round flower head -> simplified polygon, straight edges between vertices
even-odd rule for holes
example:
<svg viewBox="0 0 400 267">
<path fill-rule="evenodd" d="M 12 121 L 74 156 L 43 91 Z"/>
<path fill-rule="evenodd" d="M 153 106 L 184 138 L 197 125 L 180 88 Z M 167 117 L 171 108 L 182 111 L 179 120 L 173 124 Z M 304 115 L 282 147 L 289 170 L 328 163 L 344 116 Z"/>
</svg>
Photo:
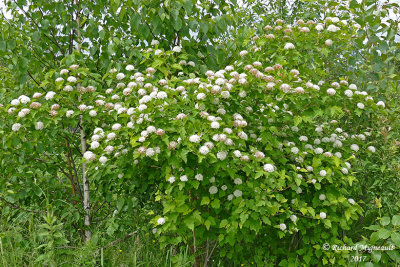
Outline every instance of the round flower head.
<svg viewBox="0 0 400 267">
<path fill-rule="evenodd" d="M 183 175 L 180 177 L 180 181 L 184 182 L 188 181 L 188 179 L 187 175 Z"/>
<path fill-rule="evenodd" d="M 55 92 L 51 91 L 47 92 L 47 94 L 45 95 L 45 99 L 48 100 L 52 99 L 56 94 Z"/>
<path fill-rule="evenodd" d="M 121 73 L 118 73 L 116 76 L 117 79 L 120 80 L 124 79 L 125 78 L 125 74 Z"/>
<path fill-rule="evenodd" d="M 171 50 L 174 52 L 180 53 L 182 49 L 180 48 L 182 47 L 176 46 Z"/>
<path fill-rule="evenodd" d="M 233 194 L 235 197 L 241 197 L 242 195 L 242 191 L 238 189 L 234 191 Z"/>
<path fill-rule="evenodd" d="M 324 177 L 328 174 L 327 173 L 325 170 L 321 170 L 319 174 L 320 174 L 320 176 Z"/>
<path fill-rule="evenodd" d="M 97 112 L 95 110 L 91 110 L 90 112 L 89 110 L 89 114 L 92 118 L 93 117 L 97 116 Z"/>
<path fill-rule="evenodd" d="M 91 149 L 97 149 L 100 145 L 101 144 L 97 141 L 93 141 L 91 144 Z"/>
<path fill-rule="evenodd" d="M 222 91 L 221 94 L 222 98 L 225 98 L 226 99 L 230 97 L 230 95 L 229 91 Z"/>
<path fill-rule="evenodd" d="M 60 75 L 68 74 L 69 72 L 70 71 L 66 69 L 62 69 L 60 72 Z"/>
<path fill-rule="evenodd" d="M 349 98 L 353 96 L 353 91 L 349 90 L 345 90 L 344 94 L 348 97 L 349 97 Z"/>
<path fill-rule="evenodd" d="M 264 167 L 263 167 L 266 172 L 274 172 L 275 170 L 275 166 L 271 164 L 265 164 Z"/>
<path fill-rule="evenodd" d="M 24 95 L 21 95 L 18 99 L 21 103 L 26 104 L 30 102 L 30 98 Z"/>
<path fill-rule="evenodd" d="M 314 150 L 315 154 L 322 154 L 323 153 L 323 149 L 321 148 L 317 148 Z"/>
<path fill-rule="evenodd" d="M 134 70 L 134 66 L 132 65 L 127 65 L 125 69 L 128 71 L 133 71 Z"/>
<path fill-rule="evenodd" d="M 327 94 L 331 96 L 332 96 L 336 94 L 336 90 L 332 88 L 328 88 L 330 89 L 327 89 Z"/>
<path fill-rule="evenodd" d="M 284 231 L 284 229 L 285 231 L 287 227 L 286 224 L 282 223 L 279 225 L 280 230 Z"/>
<path fill-rule="evenodd" d="M 71 70 L 75 70 L 79 68 L 79 65 L 75 64 L 74 64 L 69 67 Z"/>
<path fill-rule="evenodd" d="M 225 151 L 221 151 L 217 153 L 217 158 L 220 160 L 225 160 L 228 154 L 229 153 Z"/>
<path fill-rule="evenodd" d="M 370 152 L 375 153 L 376 151 L 375 147 L 373 146 L 369 146 L 368 149 Z"/>
<path fill-rule="evenodd" d="M 66 117 L 71 117 L 74 113 L 74 111 L 72 110 L 68 110 L 66 113 Z"/>
<path fill-rule="evenodd" d="M 220 126 L 218 122 L 215 121 L 211 123 L 211 128 L 214 129 L 218 129 Z"/>
<path fill-rule="evenodd" d="M 298 154 L 299 150 L 297 147 L 293 147 L 292 146 L 291 151 L 293 154 Z"/>
<path fill-rule="evenodd" d="M 350 198 L 349 197 L 348 202 L 352 205 L 356 204 L 355 203 L 354 199 Z"/>
<path fill-rule="evenodd" d="M 349 87 L 349 89 L 353 90 L 357 90 L 357 86 L 354 84 L 350 84 Z"/>
<path fill-rule="evenodd" d="M 45 127 L 44 126 L 43 122 L 38 121 L 35 126 L 35 129 L 37 130 L 41 130 Z"/>
<path fill-rule="evenodd" d="M 211 186 L 209 189 L 209 193 L 212 194 L 216 194 L 218 192 L 218 188 L 215 186 Z"/>
<path fill-rule="evenodd" d="M 332 24 L 328 26 L 327 31 L 332 32 L 338 32 L 336 31 L 340 30 L 340 28 Z"/>
<path fill-rule="evenodd" d="M 203 93 L 199 93 L 197 96 L 197 100 L 204 100 L 206 97 L 207 96 Z"/>
<path fill-rule="evenodd" d="M 83 156 L 87 161 L 91 161 L 95 160 L 96 156 L 93 152 L 89 151 L 86 151 Z"/>
<path fill-rule="evenodd" d="M 284 47 L 285 50 L 293 49 L 296 47 L 291 43 L 286 43 Z"/>
<path fill-rule="evenodd" d="M 196 135 L 193 135 L 189 137 L 189 141 L 193 143 L 199 143 L 200 141 L 200 136 Z"/>
<path fill-rule="evenodd" d="M 323 24 L 317 24 L 317 26 L 315 28 L 318 32 L 322 31 L 324 28 Z"/>
<path fill-rule="evenodd" d="M 239 53 L 240 57 L 246 56 L 248 53 L 248 51 L 244 50 Z"/>
<path fill-rule="evenodd" d="M 241 158 L 241 152 L 239 150 L 235 150 L 233 153 L 235 156 L 239 158 L 240 156 Z"/>
<path fill-rule="evenodd" d="M 37 92 L 33 94 L 32 98 L 35 98 L 36 99 L 41 97 L 42 95 L 42 93 L 39 93 Z"/>
<path fill-rule="evenodd" d="M 69 85 L 66 85 L 63 89 L 64 91 L 69 92 L 73 91 L 73 87 Z"/>
<path fill-rule="evenodd" d="M 352 150 L 356 152 L 359 151 L 359 146 L 357 144 L 353 144 L 350 146 L 351 150 Z"/>
<path fill-rule="evenodd" d="M 176 177 L 172 176 L 168 178 L 168 182 L 172 183 L 171 184 L 175 182 L 175 178 Z"/>
<path fill-rule="evenodd" d="M 242 180 L 239 178 L 235 178 L 234 181 L 235 184 L 238 185 L 242 184 Z"/>
<path fill-rule="evenodd" d="M 326 198 L 325 194 L 320 194 L 319 196 L 319 200 L 324 201 Z"/>
<path fill-rule="evenodd" d="M 384 108 L 385 107 L 385 103 L 382 101 L 378 101 L 376 105 L 379 106 L 380 106 Z"/>
<path fill-rule="evenodd" d="M 152 46 L 154 46 L 159 45 L 159 41 L 157 40 L 152 40 L 151 45 Z"/>
<path fill-rule="evenodd" d="M 330 46 L 334 43 L 333 42 L 331 39 L 327 39 L 325 42 L 325 45 Z"/>
<path fill-rule="evenodd" d="M 121 129 L 122 125 L 118 123 L 117 123 L 113 125 L 112 126 L 112 130 L 117 131 Z"/>
<path fill-rule="evenodd" d="M 156 96 L 157 99 L 163 99 L 167 98 L 167 93 L 166 93 L 163 91 L 159 91 Z"/>
<path fill-rule="evenodd" d="M 21 130 L 19 129 L 23 126 L 19 123 L 16 123 L 12 125 L 12 131 L 16 131 L 14 132 Z"/>
<path fill-rule="evenodd" d="M 306 142 L 308 141 L 308 137 L 306 136 L 300 136 L 299 139 L 299 141 Z"/>
<path fill-rule="evenodd" d="M 199 181 L 202 181 L 203 179 L 203 175 L 201 174 L 197 174 L 196 176 L 195 174 L 195 179 Z"/>
<path fill-rule="evenodd" d="M 107 137 L 108 140 L 112 140 L 115 139 L 116 135 L 116 134 L 112 132 L 108 134 Z"/>
<path fill-rule="evenodd" d="M 107 161 L 108 160 L 107 157 L 103 156 L 102 155 L 99 159 L 99 162 L 103 164 L 105 164 Z"/>
<path fill-rule="evenodd" d="M 297 216 L 293 214 L 293 215 L 290 216 L 290 220 L 293 222 L 296 222 L 298 218 L 297 217 Z"/>
<path fill-rule="evenodd" d="M 158 219 L 157 222 L 158 225 L 163 225 L 165 223 L 165 219 L 161 217 L 161 218 Z"/>
<path fill-rule="evenodd" d="M 325 212 L 321 212 L 319 215 L 321 219 L 326 219 L 327 216 Z"/>
<path fill-rule="evenodd" d="M 67 79 L 68 82 L 73 83 L 77 82 L 77 79 L 73 76 L 69 76 Z"/>
<path fill-rule="evenodd" d="M 207 155 L 209 152 L 210 151 L 208 147 L 206 146 L 201 146 L 199 149 L 199 153 L 204 154 L 202 155 Z"/>
<path fill-rule="evenodd" d="M 365 105 L 362 103 L 357 103 L 357 107 L 360 109 L 364 109 Z"/>
</svg>

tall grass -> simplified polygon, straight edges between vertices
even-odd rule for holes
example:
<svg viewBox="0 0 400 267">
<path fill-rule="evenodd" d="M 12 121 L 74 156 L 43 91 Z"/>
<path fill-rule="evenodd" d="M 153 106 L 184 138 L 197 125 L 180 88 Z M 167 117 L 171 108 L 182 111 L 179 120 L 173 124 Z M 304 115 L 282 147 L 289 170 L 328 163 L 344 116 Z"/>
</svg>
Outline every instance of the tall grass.
<svg viewBox="0 0 400 267">
<path fill-rule="evenodd" d="M 145 233 L 139 233 L 116 245 L 107 247 L 102 245 L 94 237 L 94 241 L 84 244 L 81 242 L 74 246 L 67 245 L 60 247 L 56 247 L 53 254 L 57 255 L 53 261 L 38 261 L 39 257 L 45 253 L 39 247 L 46 241 L 39 238 L 38 234 L 40 230 L 38 225 L 32 224 L 35 220 L 26 220 L 23 224 L 19 219 L 19 225 L 15 219 L 13 224 L 0 224 L 0 266 L 7 267 L 70 266 L 127 266 L 131 267 L 178 266 L 193 266 L 193 260 L 189 254 L 188 248 L 179 249 L 172 247 L 161 249 L 152 235 Z"/>
</svg>

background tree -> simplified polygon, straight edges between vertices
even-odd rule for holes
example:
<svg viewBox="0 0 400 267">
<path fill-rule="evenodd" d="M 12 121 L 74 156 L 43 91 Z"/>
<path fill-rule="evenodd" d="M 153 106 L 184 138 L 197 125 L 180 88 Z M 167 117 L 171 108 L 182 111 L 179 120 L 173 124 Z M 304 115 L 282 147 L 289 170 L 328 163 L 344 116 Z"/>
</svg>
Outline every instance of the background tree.
<svg viewBox="0 0 400 267">
<path fill-rule="evenodd" d="M 106 167 L 99 163 L 89 166 L 83 156 L 87 150 L 81 145 L 91 146 L 95 128 L 112 126 L 117 118 L 128 122 L 129 116 L 111 111 L 112 116 L 101 113 L 102 107 L 92 103 L 109 88 L 121 93 L 125 86 L 119 85 L 117 72 L 124 72 L 127 80 L 137 72 L 148 73 L 154 87 L 161 78 L 172 82 L 172 87 L 196 77 L 203 79 L 207 70 L 217 71 L 230 64 L 242 72 L 245 65 L 260 61 L 298 69 L 305 80 L 330 82 L 344 80 L 357 84 L 359 91 L 368 91 L 376 101 L 384 100 L 389 113 L 374 121 L 374 112 L 349 114 L 347 106 L 340 111 L 336 104 L 328 101 L 319 105 L 324 114 L 336 114 L 349 121 L 345 125 L 351 131 L 358 132 L 362 127 L 372 133 L 374 138 L 385 145 L 374 154 L 367 151 L 360 153 L 354 176 L 358 181 L 350 187 L 343 186 L 342 193 L 361 199 L 356 207 L 366 212 L 358 219 L 353 209 L 343 216 L 348 220 L 359 220 L 359 227 L 341 224 L 346 243 L 359 241 L 362 234 L 373 232 L 368 242 L 375 244 L 400 241 L 397 234 L 399 205 L 396 189 L 399 183 L 398 150 L 398 67 L 397 20 L 386 18 L 390 12 L 397 13 L 397 5 L 372 1 L 355 2 L 335 1 L 294 1 L 248 2 L 243 6 L 224 1 L 78 1 L 32 2 L 15 0 L 6 2 L 13 18 L 1 17 L 0 47 L 2 72 L 0 95 L 3 110 L 0 131 L 2 137 L 0 194 L 3 225 L 13 222 L 23 226 L 17 230 L 25 236 L 33 236 L 30 229 L 40 220 L 45 222 L 37 245 L 30 239 L 22 247 L 35 248 L 35 253 L 43 255 L 39 260 L 54 263 L 62 256 L 54 256 L 52 241 L 64 247 L 68 239 L 72 245 L 79 245 L 78 236 L 83 240 L 89 240 L 88 230 L 94 233 L 92 241 L 85 245 L 77 260 L 91 265 L 102 250 L 112 240 L 152 232 L 152 226 L 147 224 L 154 214 L 178 215 L 186 221 L 175 231 L 170 220 L 160 229 L 167 235 L 159 240 L 169 245 L 175 260 L 181 262 L 186 245 L 196 262 L 213 257 L 226 262 L 226 255 L 245 260 L 250 254 L 262 262 L 271 247 L 265 248 L 259 231 L 246 252 L 230 249 L 230 235 L 213 250 L 218 233 L 224 234 L 226 226 L 219 214 L 221 209 L 213 199 L 209 213 L 216 212 L 216 216 L 200 217 L 186 212 L 183 208 L 168 210 L 168 205 L 183 196 L 172 194 L 165 176 L 172 166 L 195 166 L 197 147 L 187 146 L 180 151 L 179 158 L 186 158 L 189 163 L 173 159 L 171 163 L 163 158 L 138 164 L 129 156 L 139 143 L 132 135 L 137 129 L 123 132 L 112 153 L 124 154 L 116 163 L 109 159 Z M 271 259 L 282 264 L 292 262 L 299 254 L 303 262 L 310 260 L 317 249 L 300 248 L 312 240 L 306 233 L 311 224 L 302 226 L 303 234 L 295 234 L 285 242 L 295 251 L 289 254 L 276 244 L 278 236 L 271 236 L 271 243 L 283 252 Z M 49 95 L 38 110 L 31 108 L 30 114 L 16 117 L 22 111 L 21 106 L 11 107 L 10 102 L 25 94 L 32 99 L 33 93 L 40 92 L 44 98 L 51 91 L 58 92 L 54 98 Z M 316 34 L 314 26 L 303 22 L 340 16 L 338 33 Z M 286 44 L 266 38 L 270 32 L 282 38 L 286 34 L 295 41 L 296 54 L 281 48 Z M 270 29 L 282 17 L 295 26 L 293 35 Z M 85 167 L 90 180 L 91 204 L 86 209 L 82 172 Z M 239 217 L 246 230 L 235 232 L 238 240 L 255 230 L 256 224 L 245 224 L 253 219 Z M 398 254 L 374 255 L 374 262 L 397 261 Z M 29 122 L 25 133 L 9 131 L 13 124 Z M 196 204 L 197 199 L 189 194 L 194 209 L 202 210 L 208 199 Z M 196 109 L 184 101 L 177 108 L 189 113 Z M 234 99 L 230 104 L 241 110 L 246 107 L 244 102 Z M 250 80 L 252 86 L 263 88 L 267 83 Z M 162 121 L 165 115 L 155 109 L 155 120 Z M 89 207 L 93 225 L 85 224 L 84 217 L 88 218 Z M 167 131 L 184 130 L 186 126 L 176 125 Z M 202 231 L 211 229 L 209 239 L 203 239 Z M 248 56 L 238 54 L 240 50 L 256 51 Z M 308 27 L 313 32 L 307 35 L 298 27 Z M 294 125 L 304 122 L 302 116 L 295 118 Z M 328 238 L 338 242 L 338 236 L 332 232 Z M 331 261 L 333 255 L 315 255 Z M 304 114 L 304 120 L 320 115 Z M 252 99 L 264 98 L 253 91 Z M 22 234 L 13 243 L 22 244 Z M 120 101 L 116 98 L 109 100 L 115 106 Z M 43 219 L 36 219 L 42 212 L 47 214 Z M 132 105 L 138 100 L 137 96 L 129 100 Z M 242 181 L 250 175 L 240 173 Z M 74 76 L 78 81 L 68 80 L 69 75 Z M 254 110 L 261 103 L 252 103 Z M 70 109 L 76 112 L 66 117 Z M 210 194 L 206 190 L 195 194 Z M 224 225 L 219 230 L 216 222 Z M 69 72 L 59 73 L 65 67 Z M 88 115 L 94 109 L 96 116 Z M 362 228 L 376 223 L 367 230 Z M 188 124 L 203 125 L 195 121 Z M 53 218 L 60 220 L 62 228 Z M 281 233 L 276 227 L 272 232 Z M 314 230 L 323 232 L 319 226 Z"/>
</svg>

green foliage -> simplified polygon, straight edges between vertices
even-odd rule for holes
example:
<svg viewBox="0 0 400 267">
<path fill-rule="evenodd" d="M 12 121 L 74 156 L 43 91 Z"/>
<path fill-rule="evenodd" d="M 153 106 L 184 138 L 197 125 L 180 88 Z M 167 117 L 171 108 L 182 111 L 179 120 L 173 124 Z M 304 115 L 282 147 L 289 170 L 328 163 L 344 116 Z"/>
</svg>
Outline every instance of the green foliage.
<svg viewBox="0 0 400 267">
<path fill-rule="evenodd" d="M 357 244 L 362 248 L 371 249 L 370 253 L 371 253 L 370 257 L 372 261 L 376 264 L 385 265 L 391 265 L 400 264 L 400 254 L 398 250 L 400 243 L 400 215 L 395 215 L 392 217 L 384 216 L 379 218 L 379 224 L 370 226 L 365 228 L 373 232 L 369 237 Z M 380 249 L 373 250 L 373 247 L 377 247 Z"/>
<path fill-rule="evenodd" d="M 39 227 L 38 238 L 41 243 L 36 249 L 40 251 L 37 253 L 41 255 L 34 261 L 38 262 L 42 262 L 47 265 L 54 266 L 56 265 L 56 259 L 62 256 L 63 250 L 63 246 L 69 243 L 65 236 L 63 232 L 63 227 L 62 223 L 57 224 L 57 219 L 50 209 L 45 216 L 43 216 L 44 223 L 38 226 Z"/>
<path fill-rule="evenodd" d="M 324 250 L 323 245 L 398 244 L 399 185 L 399 107 L 397 21 L 386 18 L 389 9 L 398 10 L 396 5 L 371 1 L 351 1 L 348 8 L 343 1 L 271 1 L 267 3 L 249 1 L 240 7 L 233 1 L 84 1 L 51 3 L 44 1 L 27 2 L 17 0 L 5 2 L 13 18 L 1 17 L 0 56 L 1 73 L 0 86 L 0 202 L 2 225 L 16 225 L 1 229 L 1 264 L 17 265 L 38 264 L 54 266 L 70 262 L 82 266 L 135 265 L 140 262 L 148 266 L 206 264 L 244 264 L 292 266 L 327 265 L 347 265 L 354 253 Z M 382 253 L 374 252 L 371 259 L 375 264 L 394 264 L 400 255 L 390 251 Z M 89 180 L 90 200 L 86 197 L 81 177 L 84 169 Z M 90 241 L 83 238 L 85 231 L 93 231 Z M 86 153 L 81 143 L 88 145 Z"/>
</svg>

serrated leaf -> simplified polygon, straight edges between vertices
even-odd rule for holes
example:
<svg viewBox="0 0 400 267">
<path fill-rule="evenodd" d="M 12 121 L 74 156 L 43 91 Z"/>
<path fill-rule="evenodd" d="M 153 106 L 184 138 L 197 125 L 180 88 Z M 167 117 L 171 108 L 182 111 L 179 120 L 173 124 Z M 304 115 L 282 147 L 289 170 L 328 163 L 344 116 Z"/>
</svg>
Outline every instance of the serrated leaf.
<svg viewBox="0 0 400 267">
<path fill-rule="evenodd" d="M 184 223 L 188 228 L 192 230 L 194 229 L 194 225 L 195 221 L 193 216 L 190 216 L 184 219 Z"/>
<path fill-rule="evenodd" d="M 381 239 L 387 239 L 390 235 L 391 233 L 392 232 L 384 228 L 382 228 L 376 233 L 378 233 L 378 237 Z"/>
<path fill-rule="evenodd" d="M 211 207 L 213 207 L 215 209 L 219 209 L 220 207 L 220 200 L 218 199 L 214 199 L 211 203 Z"/>
<path fill-rule="evenodd" d="M 208 205 L 210 202 L 210 200 L 208 196 L 203 196 L 201 201 L 200 205 Z"/>
<path fill-rule="evenodd" d="M 390 225 L 390 218 L 391 217 L 385 216 L 381 219 L 381 224 L 384 226 L 388 225 L 389 223 Z"/>
<path fill-rule="evenodd" d="M 395 226 L 400 226 L 400 215 L 394 215 L 392 219 L 392 224 Z"/>
</svg>

